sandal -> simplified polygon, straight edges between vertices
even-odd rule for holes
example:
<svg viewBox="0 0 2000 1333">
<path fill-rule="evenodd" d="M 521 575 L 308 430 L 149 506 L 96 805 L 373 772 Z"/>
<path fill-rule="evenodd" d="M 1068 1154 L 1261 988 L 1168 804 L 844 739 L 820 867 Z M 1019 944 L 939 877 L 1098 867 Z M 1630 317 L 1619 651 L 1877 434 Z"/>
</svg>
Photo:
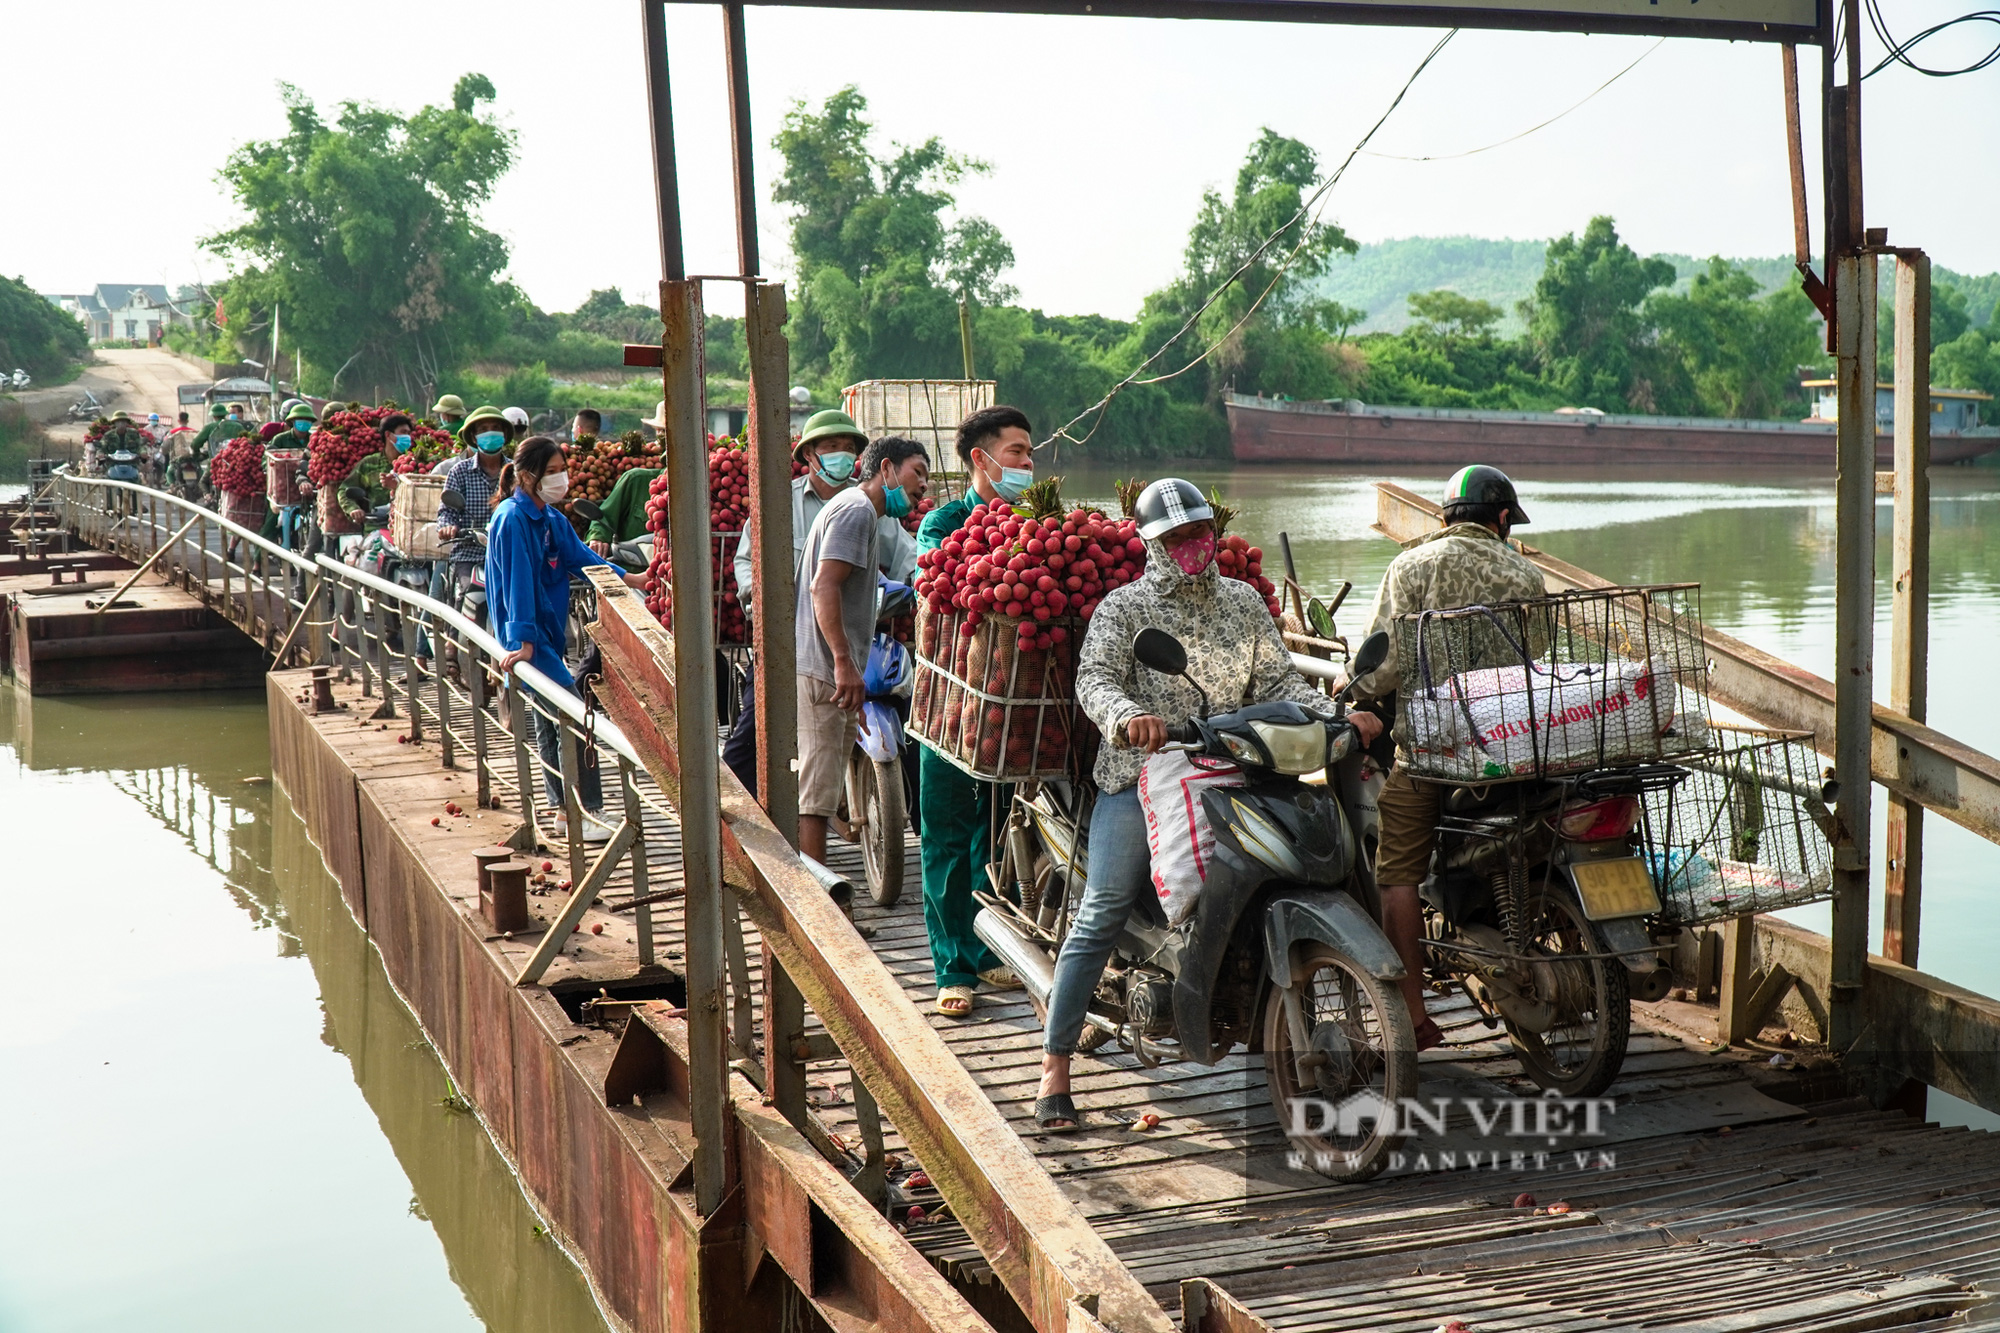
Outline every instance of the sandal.
<svg viewBox="0 0 2000 1333">
<path fill-rule="evenodd" d="M 1071 1133 L 1081 1128 L 1080 1115 L 1069 1092 L 1063 1092 L 1040 1097 L 1035 1101 L 1034 1114 L 1038 1128 L 1044 1133 Z"/>
<path fill-rule="evenodd" d="M 1024 984 L 1016 973 L 1010 968 L 1003 966 L 996 967 L 977 973 L 978 980 L 997 990 L 1013 990 L 1024 989 Z"/>
<path fill-rule="evenodd" d="M 947 1017 L 961 1018 L 969 1014 L 973 1004 L 973 991 L 971 987 L 963 986 L 945 986 L 938 989 L 935 1005 L 936 1012 Z"/>
</svg>

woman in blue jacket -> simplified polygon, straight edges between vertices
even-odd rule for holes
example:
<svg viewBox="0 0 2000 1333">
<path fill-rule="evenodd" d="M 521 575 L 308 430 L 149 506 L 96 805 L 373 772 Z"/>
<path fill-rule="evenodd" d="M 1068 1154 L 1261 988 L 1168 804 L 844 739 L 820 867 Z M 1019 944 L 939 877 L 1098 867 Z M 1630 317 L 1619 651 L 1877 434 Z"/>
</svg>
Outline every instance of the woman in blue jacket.
<svg viewBox="0 0 2000 1333">
<path fill-rule="evenodd" d="M 503 676 L 524 661 L 574 694 L 577 690 L 565 661 L 571 578 L 581 568 L 609 563 L 580 540 L 566 516 L 550 507 L 564 498 L 568 488 L 567 463 L 559 445 L 547 436 L 535 436 L 523 442 L 514 459 L 503 469 L 487 531 L 486 582 L 489 625 L 506 651 L 499 664 Z M 560 727 L 539 709 L 531 709 L 536 746 L 545 765 L 544 790 L 551 809 L 564 809 L 564 789 L 560 774 Z M 582 837 L 589 842 L 607 841 L 611 830 L 602 817 L 601 780 L 593 754 L 585 754 L 579 777 L 579 803 L 587 813 Z M 644 575 L 624 574 L 628 587 L 643 588 Z M 567 836 L 566 814 L 558 822 L 558 835 Z"/>
</svg>

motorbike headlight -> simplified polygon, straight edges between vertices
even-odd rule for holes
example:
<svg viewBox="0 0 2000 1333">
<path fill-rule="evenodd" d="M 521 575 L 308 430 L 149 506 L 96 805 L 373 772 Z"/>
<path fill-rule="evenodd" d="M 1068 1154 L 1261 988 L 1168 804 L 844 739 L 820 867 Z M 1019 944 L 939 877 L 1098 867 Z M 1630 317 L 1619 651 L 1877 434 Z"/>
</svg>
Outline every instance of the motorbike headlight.
<svg viewBox="0 0 2000 1333">
<path fill-rule="evenodd" d="M 1271 767 L 1282 774 L 1297 776 L 1320 769 L 1327 763 L 1326 731 L 1323 724 L 1316 722 L 1293 725 L 1253 722 L 1250 727 L 1272 756 Z"/>
</svg>

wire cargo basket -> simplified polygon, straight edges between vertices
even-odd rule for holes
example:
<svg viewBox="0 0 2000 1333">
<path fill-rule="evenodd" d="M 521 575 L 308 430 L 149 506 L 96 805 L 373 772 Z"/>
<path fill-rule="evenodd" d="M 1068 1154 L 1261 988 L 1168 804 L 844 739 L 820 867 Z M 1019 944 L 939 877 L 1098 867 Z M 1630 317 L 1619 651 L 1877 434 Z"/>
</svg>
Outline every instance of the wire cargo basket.
<svg viewBox="0 0 2000 1333">
<path fill-rule="evenodd" d="M 1678 761 L 1689 776 L 1676 786 L 1646 793 L 1643 800 L 1644 853 L 1658 888 L 1665 918 L 1688 925 L 1802 905 L 1832 896 L 1830 786 L 1822 774 L 1811 733 L 1774 731 L 1716 724 L 1709 753 Z"/>
<path fill-rule="evenodd" d="M 1547 777 L 1604 768 L 1659 762 L 1699 753 L 1709 745 L 1706 649 L 1699 618 L 1698 583 L 1587 590 L 1504 604 L 1412 613 L 1398 617 L 1394 625 L 1400 686 L 1396 737 L 1413 777 L 1474 783 Z"/>
<path fill-rule="evenodd" d="M 1064 631 L 1064 641 L 1046 650 L 1019 647 L 1020 619 L 986 615 L 966 634 L 962 612 L 932 610 L 925 604 L 918 613 L 912 703 L 912 729 L 919 742 L 968 775 L 984 780 L 1063 779 L 1080 775 L 1094 755 L 1095 730 L 1074 703 L 1074 655 L 1081 623 L 1062 617 L 1047 624 Z"/>
<path fill-rule="evenodd" d="M 265 455 L 267 497 L 273 506 L 297 505 L 301 500 L 300 476 L 305 460 L 305 451 L 293 449 L 271 449 Z"/>
</svg>

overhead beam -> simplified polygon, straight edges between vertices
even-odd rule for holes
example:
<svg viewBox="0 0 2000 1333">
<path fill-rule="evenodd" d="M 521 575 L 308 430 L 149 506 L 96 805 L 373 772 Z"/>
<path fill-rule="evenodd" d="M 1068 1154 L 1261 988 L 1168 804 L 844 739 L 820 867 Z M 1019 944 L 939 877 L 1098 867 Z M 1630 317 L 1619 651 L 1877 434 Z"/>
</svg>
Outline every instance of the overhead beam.
<svg viewBox="0 0 2000 1333">
<path fill-rule="evenodd" d="M 1876 782 L 1989 840 L 2000 843 L 2000 761 L 1923 724 L 1877 704 L 1872 716 L 1871 769 Z M 1712 698 L 1767 726 L 1813 732 L 1822 753 L 1832 755 L 1835 694 L 1833 682 L 1709 627 L 1703 631 L 1713 664 L 1708 685 Z M 1393 483 L 1377 483 L 1377 532 L 1403 543 L 1437 530 L 1442 518 L 1438 505 Z M 1541 570 L 1551 591 L 1611 587 L 1611 581 L 1523 544 L 1519 548 Z"/>
<path fill-rule="evenodd" d="M 889 0 L 788 0 L 788 7 L 917 12 L 1009 13 L 1083 17 L 1124 17 L 1463 28 L 1647 35 L 1813 45 L 1825 40 L 1815 0 L 1673 0 L 1515 0 L 1511 3 L 1484 3 L 1480 0 L 1426 4 L 1374 3 L 1369 0 L 1000 0 L 946 0 L 930 3 Z"/>
</svg>

